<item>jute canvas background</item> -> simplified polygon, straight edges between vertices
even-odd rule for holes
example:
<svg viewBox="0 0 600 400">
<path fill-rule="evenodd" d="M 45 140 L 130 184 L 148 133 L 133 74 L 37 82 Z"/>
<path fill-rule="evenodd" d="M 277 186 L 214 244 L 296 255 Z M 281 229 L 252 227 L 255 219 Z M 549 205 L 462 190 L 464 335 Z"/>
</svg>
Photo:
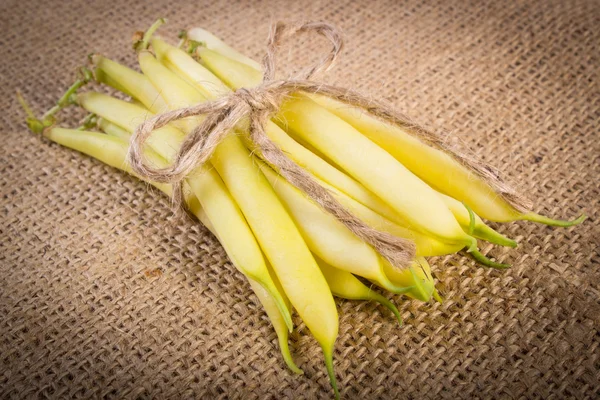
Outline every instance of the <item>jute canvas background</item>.
<svg viewBox="0 0 600 400">
<path fill-rule="evenodd" d="M 592 398 L 600 396 L 600 295 L 598 207 L 600 194 L 600 9 L 595 1 L 383 2 L 187 1 L 113 2 L 5 0 L 0 4 L 0 119 L 0 398 L 329 398 L 331 394 L 318 347 L 301 321 L 290 345 L 306 376 L 292 376 L 280 358 L 275 334 L 245 280 L 233 269 L 220 245 L 203 227 L 170 209 L 168 200 L 134 179 L 79 154 L 49 143 L 27 131 L 13 93 L 19 87 L 38 110 L 47 109 L 73 78 L 74 72 L 92 50 L 133 65 L 130 35 L 163 15 L 171 21 L 160 33 L 172 39 L 179 28 L 199 25 L 211 30 L 254 58 L 261 56 L 269 24 L 278 20 L 321 19 L 337 24 L 346 33 L 347 49 L 327 81 L 356 88 L 393 104 L 420 122 L 466 141 L 492 164 L 503 169 L 535 202 L 536 210 L 555 217 L 572 218 L 584 210 L 590 217 L 581 227 L 557 229 L 520 222 L 498 228 L 521 243 L 516 251 L 483 246 L 484 252 L 514 266 L 504 273 L 480 268 L 467 257 L 453 256 L 430 260 L 446 303 L 423 304 L 396 298 L 406 322 L 400 329 L 388 311 L 371 303 L 339 301 L 341 327 L 335 355 L 339 382 L 344 398 Z M 290 45 L 283 62 L 299 64 L 308 62 L 323 42 L 307 37 Z M 64 122 L 74 126 L 81 114 L 66 113 Z"/>
</svg>

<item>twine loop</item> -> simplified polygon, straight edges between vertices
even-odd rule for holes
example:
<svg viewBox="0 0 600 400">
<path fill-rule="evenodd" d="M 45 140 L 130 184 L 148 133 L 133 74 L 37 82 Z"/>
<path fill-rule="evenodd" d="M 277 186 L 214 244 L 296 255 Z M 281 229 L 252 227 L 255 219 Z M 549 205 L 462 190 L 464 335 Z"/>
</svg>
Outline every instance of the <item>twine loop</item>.
<svg viewBox="0 0 600 400">
<path fill-rule="evenodd" d="M 270 100 L 273 99 L 269 96 L 256 89 L 240 88 L 233 93 L 233 97 L 244 103 L 248 106 L 248 112 L 259 112 L 274 113 L 278 108 L 278 104 Z"/>
</svg>

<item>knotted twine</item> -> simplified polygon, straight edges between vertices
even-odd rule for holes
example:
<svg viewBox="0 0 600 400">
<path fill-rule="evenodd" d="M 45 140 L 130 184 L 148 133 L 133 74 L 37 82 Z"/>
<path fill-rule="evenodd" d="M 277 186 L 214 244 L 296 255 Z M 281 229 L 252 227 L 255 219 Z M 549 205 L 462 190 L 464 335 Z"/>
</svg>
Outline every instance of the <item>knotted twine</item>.
<svg viewBox="0 0 600 400">
<path fill-rule="evenodd" d="M 338 220 L 363 241 L 369 244 L 395 267 L 402 268 L 409 266 L 414 257 L 415 247 L 413 242 L 370 227 L 343 207 L 330 192 L 314 180 L 310 174 L 289 158 L 265 133 L 265 124 L 279 109 L 284 99 L 294 93 L 304 92 L 324 95 L 352 106 L 359 107 L 372 115 L 397 126 L 408 129 L 413 134 L 427 143 L 449 154 L 484 180 L 500 195 L 519 210 L 528 209 L 527 201 L 501 180 L 495 170 L 455 148 L 437 135 L 411 123 L 407 117 L 386 106 L 347 89 L 312 81 L 314 77 L 329 70 L 344 46 L 340 32 L 330 24 L 319 22 L 309 22 L 294 26 L 279 22 L 271 27 L 267 43 L 267 50 L 262 63 L 264 72 L 262 84 L 252 88 L 241 88 L 231 94 L 215 100 L 159 114 L 145 121 L 138 126 L 131 138 L 127 159 L 134 171 L 144 179 L 173 184 L 173 200 L 178 205 L 183 203 L 183 180 L 195 169 L 207 163 L 218 145 L 235 128 L 242 131 L 251 147 L 252 151 L 288 181 Z M 327 38 L 332 45 L 331 51 L 305 73 L 288 80 L 275 80 L 276 53 L 283 40 L 302 32 L 315 32 Z M 164 168 L 156 168 L 146 162 L 143 152 L 144 144 L 154 130 L 161 128 L 171 122 L 194 116 L 205 116 L 204 120 L 186 137 L 172 164 Z"/>
</svg>

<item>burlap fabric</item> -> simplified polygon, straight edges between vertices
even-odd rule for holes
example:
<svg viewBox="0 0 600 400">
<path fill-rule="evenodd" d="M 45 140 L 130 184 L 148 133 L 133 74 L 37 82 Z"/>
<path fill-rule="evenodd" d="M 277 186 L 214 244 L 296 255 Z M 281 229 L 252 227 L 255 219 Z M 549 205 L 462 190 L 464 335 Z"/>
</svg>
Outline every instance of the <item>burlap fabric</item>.
<svg viewBox="0 0 600 400">
<path fill-rule="evenodd" d="M 521 243 L 516 251 L 484 246 L 483 251 L 514 267 L 502 272 L 478 268 L 470 258 L 454 256 L 430 260 L 447 302 L 424 304 L 397 298 L 406 324 L 400 329 L 388 311 L 371 303 L 340 301 L 340 332 L 335 354 L 339 382 L 344 398 L 592 398 L 600 396 L 600 277 L 599 268 L 600 84 L 600 11 L 596 2 L 398 2 L 204 2 L 192 1 L 110 2 L 36 2 L 28 0 L 4 0 L 0 6 L 0 88 L 1 92 L 0 199 L 0 396 L 4 398 L 70 397 L 153 398 L 330 398 L 331 394 L 319 349 L 302 323 L 291 337 L 292 351 L 306 375 L 293 377 L 280 358 L 275 334 L 245 280 L 232 268 L 219 244 L 201 225 L 171 211 L 168 200 L 138 181 L 86 157 L 43 140 L 27 131 L 13 92 L 20 87 L 36 109 L 47 109 L 72 79 L 75 70 L 93 50 L 133 65 L 134 59 L 128 43 L 133 30 L 146 28 L 158 15 L 171 18 L 162 34 L 174 36 L 178 28 L 200 25 L 216 33 L 253 57 L 261 56 L 269 25 L 276 20 L 323 19 L 345 30 L 348 47 L 327 82 L 353 87 L 388 101 L 429 127 L 448 129 L 449 137 L 467 140 L 487 160 L 506 171 L 535 202 L 537 212 L 570 219 L 584 210 L 591 217 L 581 226 L 564 230 L 520 222 L 498 228 Z M 307 62 L 324 43 L 307 37 L 292 45 L 287 61 Z M 74 126 L 81 114 L 67 112 L 65 122 Z"/>
</svg>

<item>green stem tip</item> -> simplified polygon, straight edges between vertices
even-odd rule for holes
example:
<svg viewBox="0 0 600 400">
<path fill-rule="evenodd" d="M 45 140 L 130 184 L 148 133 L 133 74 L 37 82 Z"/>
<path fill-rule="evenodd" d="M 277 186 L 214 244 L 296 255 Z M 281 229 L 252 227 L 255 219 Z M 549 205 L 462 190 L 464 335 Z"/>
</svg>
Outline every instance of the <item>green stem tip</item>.
<svg viewBox="0 0 600 400">
<path fill-rule="evenodd" d="M 476 221 L 475 219 L 475 215 L 473 211 L 467 204 L 463 202 L 463 206 L 465 207 L 468 212 L 469 216 L 469 223 L 468 232 L 466 232 L 470 235 L 472 235 L 475 228 Z"/>
<path fill-rule="evenodd" d="M 522 215 L 520 219 L 539 223 L 551 226 L 562 227 L 569 227 L 577 225 L 583 222 L 587 217 L 584 213 L 576 219 L 569 221 L 553 219 L 532 212 Z"/>
<path fill-rule="evenodd" d="M 340 399 L 340 394 L 338 389 L 337 384 L 333 363 L 333 349 L 327 349 L 323 348 L 324 355 L 325 361 L 326 366 L 330 382 L 331 385 L 334 391 L 335 399 L 338 400 Z"/>
<path fill-rule="evenodd" d="M 194 56 L 197 48 L 200 47 L 206 47 L 206 43 L 204 42 L 194 40 L 189 38 L 186 30 L 179 31 L 178 37 L 180 40 L 177 47 L 181 49 L 190 55 Z"/>
<path fill-rule="evenodd" d="M 55 115 L 64 108 L 72 104 L 76 104 L 76 91 L 94 79 L 92 71 L 85 67 L 81 67 L 78 72 L 79 76 L 77 80 L 72 84 L 58 100 L 55 105 L 51 108 L 40 118 L 36 118 L 31 108 L 18 90 L 17 94 L 17 98 L 22 107 L 25 111 L 27 115 L 27 126 L 35 133 L 41 133 L 47 128 L 53 125 L 56 121 Z"/>
<path fill-rule="evenodd" d="M 436 301 L 441 304 L 443 304 L 443 297 L 439 294 L 438 290 L 434 287 L 434 291 L 433 291 L 432 295 L 435 300 Z"/>
<path fill-rule="evenodd" d="M 77 80 L 69 87 L 59 99 L 54 107 L 52 108 L 44 114 L 44 117 L 53 115 L 60 110 L 68 105 L 75 104 L 75 98 L 74 96 L 79 89 L 94 79 L 92 71 L 86 67 L 81 67 L 79 70 L 79 76 Z"/>
<path fill-rule="evenodd" d="M 133 47 L 137 52 L 148 49 L 150 40 L 158 28 L 167 22 L 166 18 L 159 18 L 145 31 L 140 39 L 134 41 Z"/>
<path fill-rule="evenodd" d="M 35 118 L 35 115 L 32 110 L 30 106 L 24 98 L 20 90 L 16 90 L 16 96 L 18 101 L 23 109 L 26 113 L 28 118 Z"/>
<path fill-rule="evenodd" d="M 509 264 L 498 263 L 491 260 L 485 256 L 478 250 L 477 245 L 477 241 L 473 237 L 473 241 L 467 249 L 467 253 L 479 263 L 487 267 L 498 269 L 506 269 L 511 268 Z"/>
<path fill-rule="evenodd" d="M 287 335 L 283 336 L 284 335 L 278 335 L 278 339 L 282 356 L 289 369 L 294 373 L 300 375 L 304 373 L 303 370 L 298 367 L 293 360 L 289 347 Z"/>
<path fill-rule="evenodd" d="M 188 30 L 182 30 L 178 33 L 177 37 L 180 39 L 177 45 L 177 46 L 179 49 L 183 49 L 188 38 L 187 31 Z"/>
<path fill-rule="evenodd" d="M 485 240 L 491 243 L 496 244 L 507 247 L 515 248 L 518 246 L 517 242 L 501 234 L 485 224 L 481 224 L 477 225 L 476 217 L 473 211 L 466 203 L 462 203 L 468 212 L 470 221 L 467 233 L 470 235 L 480 239 Z"/>
<path fill-rule="evenodd" d="M 98 116 L 97 118 L 96 114 L 91 113 L 93 114 L 88 114 L 82 121 L 80 126 L 75 129 L 79 130 L 89 130 L 97 126 L 98 120 Z"/>
<path fill-rule="evenodd" d="M 36 117 L 33 111 L 28 103 L 24 98 L 21 92 L 17 89 L 16 96 L 18 101 L 26 114 L 26 123 L 29 129 L 35 133 L 39 134 L 42 133 L 45 127 L 41 120 Z"/>
<path fill-rule="evenodd" d="M 389 300 L 380 294 L 379 293 L 371 292 L 371 300 L 375 301 L 389 309 L 395 316 L 396 317 L 401 327 L 403 324 L 402 316 L 396 306 Z"/>
<path fill-rule="evenodd" d="M 516 241 L 505 236 L 486 225 L 482 225 L 474 229 L 472 236 L 484 240 L 488 242 L 506 247 L 516 248 L 519 245 Z"/>
<path fill-rule="evenodd" d="M 476 250 L 467 250 L 468 254 L 478 262 L 484 266 L 496 269 L 506 269 L 511 268 L 509 264 L 498 263 L 491 260 L 475 249 Z"/>
</svg>

